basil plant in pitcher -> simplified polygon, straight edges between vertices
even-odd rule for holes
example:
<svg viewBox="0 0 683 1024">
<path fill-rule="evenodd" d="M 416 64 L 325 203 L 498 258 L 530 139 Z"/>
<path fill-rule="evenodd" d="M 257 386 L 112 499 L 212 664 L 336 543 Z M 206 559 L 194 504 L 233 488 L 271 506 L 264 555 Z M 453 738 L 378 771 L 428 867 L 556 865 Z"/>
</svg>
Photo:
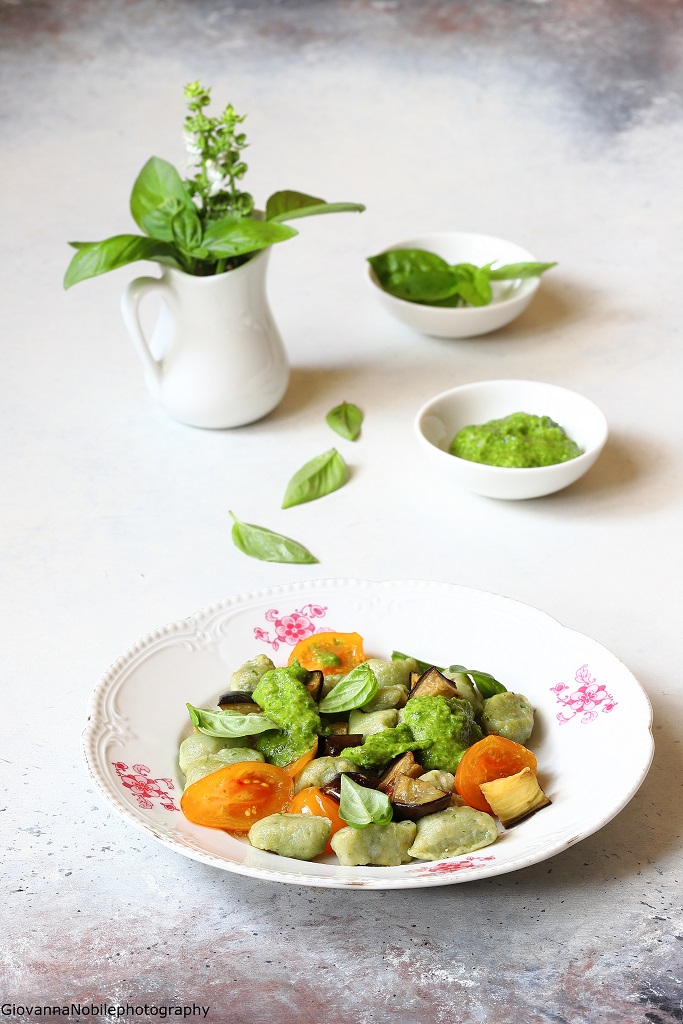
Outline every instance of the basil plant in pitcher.
<svg viewBox="0 0 683 1024">
<path fill-rule="evenodd" d="M 161 277 L 139 277 L 129 284 L 123 296 L 123 317 L 145 368 L 149 390 L 173 417 L 192 425 L 206 427 L 233 427 L 258 419 L 276 406 L 286 391 L 289 373 L 285 352 L 264 292 L 269 248 L 299 233 L 286 222 L 311 215 L 364 210 L 362 203 L 332 202 L 294 190 L 277 191 L 267 199 L 263 212 L 256 209 L 253 197 L 241 187 L 247 168 L 243 155 L 248 143 L 242 126 L 245 119 L 229 103 L 218 117 L 207 114 L 211 90 L 194 81 L 184 89 L 190 113 L 185 117 L 185 137 L 190 163 L 184 176 L 168 161 L 153 156 L 140 171 L 132 190 L 129 209 L 142 234 L 119 234 L 98 242 L 71 242 L 76 251 L 63 278 L 65 287 L 143 259 L 162 265 Z M 138 312 L 140 298 L 150 290 L 160 291 L 164 306 L 150 341 L 143 334 Z"/>
</svg>

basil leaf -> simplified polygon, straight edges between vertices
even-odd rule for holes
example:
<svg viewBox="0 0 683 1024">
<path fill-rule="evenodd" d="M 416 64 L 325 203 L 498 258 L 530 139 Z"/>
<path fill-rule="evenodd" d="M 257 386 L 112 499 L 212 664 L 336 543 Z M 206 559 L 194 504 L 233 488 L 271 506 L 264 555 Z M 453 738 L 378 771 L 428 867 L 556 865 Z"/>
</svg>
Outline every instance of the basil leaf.
<svg viewBox="0 0 683 1024">
<path fill-rule="evenodd" d="M 487 698 L 499 693 L 507 692 L 507 688 L 488 673 L 468 669 L 460 665 L 450 665 L 448 671 L 461 672 L 469 676 L 471 680 L 475 683 L 482 697 Z"/>
<path fill-rule="evenodd" d="M 358 785 L 344 773 L 341 778 L 339 816 L 350 826 L 360 828 L 373 823 L 382 825 L 387 824 L 391 821 L 393 812 L 389 798 L 385 793 Z"/>
<path fill-rule="evenodd" d="M 431 662 L 426 662 L 405 653 L 397 651 L 393 651 L 391 657 L 392 661 L 403 661 L 411 659 L 416 661 L 421 671 L 424 672 L 433 667 L 442 672 L 445 669 L 435 665 Z"/>
<path fill-rule="evenodd" d="M 362 204 L 346 202 L 328 203 L 322 199 L 292 190 L 284 190 L 275 193 L 267 199 L 265 214 L 266 220 L 273 222 L 279 222 L 314 215 L 339 212 L 361 212 L 366 208 Z"/>
<path fill-rule="evenodd" d="M 209 736 L 234 738 L 253 735 L 277 728 L 275 724 L 265 716 L 257 713 L 242 714 L 224 710 L 218 712 L 206 709 L 197 708 L 187 702 L 189 714 L 194 726 L 201 732 Z"/>
<path fill-rule="evenodd" d="M 326 422 L 334 431 L 347 440 L 354 441 L 359 437 L 364 414 L 355 404 L 344 401 L 329 412 L 326 417 Z"/>
<path fill-rule="evenodd" d="M 195 254 L 201 247 L 203 231 L 201 222 L 194 205 L 192 209 L 183 208 L 172 217 L 171 228 L 174 240 L 178 248 L 190 254 Z M 203 252 L 208 255 L 205 248 Z"/>
<path fill-rule="evenodd" d="M 311 564 L 319 561 L 305 547 L 293 540 L 264 528 L 255 525 L 242 522 L 230 512 L 234 522 L 232 529 L 232 540 L 236 547 L 248 556 L 264 561 L 281 563 L 304 564 Z"/>
<path fill-rule="evenodd" d="M 289 239 L 297 234 L 296 230 L 284 225 L 248 218 L 226 218 L 213 222 L 206 228 L 202 241 L 203 246 L 214 256 L 227 258 L 261 250 L 279 242 Z"/>
<path fill-rule="evenodd" d="M 491 280 L 504 280 L 526 278 L 538 276 L 548 269 L 557 265 L 557 262 L 544 263 L 538 262 L 523 262 L 514 264 L 504 265 L 495 269 L 491 270 L 490 275 Z"/>
<path fill-rule="evenodd" d="M 104 273 L 139 260 L 156 260 L 177 266 L 177 251 L 171 244 L 152 238 L 128 234 L 115 236 L 99 242 L 84 242 L 68 243 L 77 249 L 68 267 L 64 279 L 65 290 L 81 281 Z"/>
<path fill-rule="evenodd" d="M 372 267 L 382 288 L 399 298 L 414 302 L 429 303 L 447 298 L 455 294 L 458 288 L 459 278 L 447 262 L 435 254 L 422 249 L 395 249 L 369 258 L 368 261 Z"/>
<path fill-rule="evenodd" d="M 281 508 L 287 508 L 319 498 L 339 488 L 345 484 L 348 478 L 348 468 L 341 455 L 333 448 L 309 461 L 294 474 L 287 486 Z"/>
<path fill-rule="evenodd" d="M 173 165 L 157 157 L 151 157 L 143 167 L 133 186 L 130 201 L 130 210 L 135 221 L 142 230 L 152 237 L 164 241 L 173 241 L 171 221 L 175 213 L 182 208 L 196 212 L 193 202 L 184 187 L 179 174 Z"/>
<path fill-rule="evenodd" d="M 363 663 L 353 669 L 337 683 L 319 704 L 318 709 L 321 713 L 335 713 L 350 711 L 364 706 L 376 695 L 378 688 L 377 680 L 373 671 L 367 664 Z"/>
</svg>

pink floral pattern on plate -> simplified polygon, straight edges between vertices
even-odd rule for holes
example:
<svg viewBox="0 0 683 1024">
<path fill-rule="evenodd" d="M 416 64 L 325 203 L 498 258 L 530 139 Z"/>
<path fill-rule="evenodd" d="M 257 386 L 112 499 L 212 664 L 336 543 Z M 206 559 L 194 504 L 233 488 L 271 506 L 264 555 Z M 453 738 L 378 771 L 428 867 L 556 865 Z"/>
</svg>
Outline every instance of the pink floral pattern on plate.
<svg viewBox="0 0 683 1024">
<path fill-rule="evenodd" d="M 322 618 L 326 615 L 327 607 L 316 604 L 308 604 L 283 616 L 277 609 L 269 609 L 265 614 L 265 619 L 274 624 L 274 636 L 261 627 L 254 627 L 254 637 L 270 646 L 277 652 L 281 643 L 294 646 L 301 640 L 317 632 L 329 631 L 329 627 L 314 624 L 312 620 L 316 618 Z"/>
<path fill-rule="evenodd" d="M 598 710 L 604 713 L 610 712 L 616 707 L 618 703 L 611 694 L 607 692 L 606 687 L 598 684 L 596 679 L 591 676 L 586 663 L 575 672 L 575 683 L 580 684 L 574 689 L 565 683 L 561 682 L 550 688 L 556 694 L 558 703 L 563 705 L 564 710 L 558 712 L 556 716 L 560 724 L 565 724 L 581 714 L 581 723 L 586 724 L 598 718 Z"/>
<path fill-rule="evenodd" d="M 158 799 L 162 807 L 167 810 L 176 811 L 180 809 L 169 794 L 175 788 L 173 780 L 166 778 L 150 778 L 151 769 L 147 766 L 142 764 L 134 764 L 130 770 L 128 765 L 122 762 L 112 762 L 115 770 L 123 786 L 131 791 L 141 808 L 152 809 L 154 805 L 153 800 Z"/>
<path fill-rule="evenodd" d="M 447 875 L 460 871 L 479 867 L 483 862 L 496 860 L 493 856 L 476 856 L 468 855 L 455 860 L 449 860 L 432 863 L 409 869 L 410 874 L 423 875 Z"/>
</svg>

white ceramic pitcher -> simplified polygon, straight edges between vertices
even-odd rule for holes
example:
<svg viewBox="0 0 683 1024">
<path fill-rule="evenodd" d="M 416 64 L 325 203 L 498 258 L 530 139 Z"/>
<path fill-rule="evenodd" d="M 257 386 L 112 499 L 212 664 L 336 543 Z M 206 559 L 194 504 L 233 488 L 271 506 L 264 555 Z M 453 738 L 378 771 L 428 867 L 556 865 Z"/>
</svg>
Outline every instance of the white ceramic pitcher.
<svg viewBox="0 0 683 1024">
<path fill-rule="evenodd" d="M 265 249 L 236 269 L 210 277 L 196 277 L 164 265 L 161 278 L 139 277 L 129 284 L 122 298 L 122 310 L 125 323 L 143 363 L 149 392 L 171 416 L 189 425 L 207 428 L 224 428 L 242 426 L 263 417 L 277 405 L 284 395 L 289 379 L 289 368 L 283 344 L 267 302 L 265 280 L 269 251 Z M 162 307 L 152 336 L 148 343 L 140 324 L 139 305 L 142 297 L 154 290 L 162 297 Z"/>
</svg>

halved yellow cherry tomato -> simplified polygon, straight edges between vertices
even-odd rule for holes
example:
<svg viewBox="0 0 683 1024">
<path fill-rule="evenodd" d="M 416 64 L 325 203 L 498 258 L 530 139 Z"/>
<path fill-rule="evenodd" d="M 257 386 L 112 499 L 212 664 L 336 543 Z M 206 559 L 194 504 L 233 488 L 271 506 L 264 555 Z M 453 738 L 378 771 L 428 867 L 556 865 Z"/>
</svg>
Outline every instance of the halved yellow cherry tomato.
<svg viewBox="0 0 683 1024">
<path fill-rule="evenodd" d="M 288 813 L 309 814 L 316 816 L 327 817 L 332 823 L 331 837 L 342 828 L 346 827 L 346 823 L 339 816 L 339 805 L 336 800 L 317 787 L 309 787 L 302 790 L 294 796 L 288 808 Z M 333 853 L 332 848 L 329 841 L 323 853 Z"/>
<path fill-rule="evenodd" d="M 228 831 L 247 832 L 253 823 L 268 815 L 283 811 L 289 802 L 293 792 L 293 779 L 284 769 L 267 763 L 248 761 L 233 764 L 213 772 L 189 786 L 181 797 L 181 808 L 186 817 L 194 823 Z"/>
<path fill-rule="evenodd" d="M 357 665 L 365 660 L 362 637 L 356 633 L 335 633 L 330 632 L 314 634 L 302 640 L 293 648 L 289 660 L 290 666 L 295 660 L 307 670 L 320 670 L 325 675 L 341 673 L 346 674 Z"/>
</svg>

